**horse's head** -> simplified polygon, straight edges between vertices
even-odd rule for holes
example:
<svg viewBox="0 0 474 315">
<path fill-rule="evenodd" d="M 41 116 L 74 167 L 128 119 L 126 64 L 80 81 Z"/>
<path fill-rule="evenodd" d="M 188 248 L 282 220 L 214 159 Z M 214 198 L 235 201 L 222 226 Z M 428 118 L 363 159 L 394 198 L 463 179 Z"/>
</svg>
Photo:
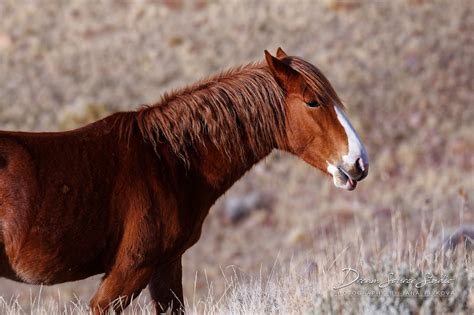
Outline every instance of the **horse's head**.
<svg viewBox="0 0 474 315">
<path fill-rule="evenodd" d="M 300 58 L 287 56 L 279 47 L 276 58 L 265 50 L 266 60 L 271 72 L 279 85 L 284 91 L 285 99 L 286 123 L 286 130 L 287 142 L 284 149 L 298 156 L 308 163 L 333 176 L 335 186 L 349 190 L 353 190 L 358 182 L 368 175 L 368 155 L 358 135 L 347 118 L 342 107 L 342 103 L 326 77 L 314 66 Z"/>
</svg>

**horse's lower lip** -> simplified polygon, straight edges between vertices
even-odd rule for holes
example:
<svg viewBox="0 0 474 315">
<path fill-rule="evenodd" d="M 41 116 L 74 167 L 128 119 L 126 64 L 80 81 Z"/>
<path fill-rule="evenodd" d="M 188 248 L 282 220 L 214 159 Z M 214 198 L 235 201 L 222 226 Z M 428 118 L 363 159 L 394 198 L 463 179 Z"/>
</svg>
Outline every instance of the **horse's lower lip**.
<svg viewBox="0 0 474 315">
<path fill-rule="evenodd" d="M 349 177 L 347 177 L 348 190 L 353 190 L 355 189 L 357 185 L 357 181 L 352 179 Z"/>
<path fill-rule="evenodd" d="M 342 176 L 345 178 L 346 182 L 344 188 L 350 191 L 354 190 L 355 189 L 357 185 L 357 181 L 351 178 L 351 177 L 345 170 L 340 167 L 338 167 L 338 169 Z"/>
</svg>

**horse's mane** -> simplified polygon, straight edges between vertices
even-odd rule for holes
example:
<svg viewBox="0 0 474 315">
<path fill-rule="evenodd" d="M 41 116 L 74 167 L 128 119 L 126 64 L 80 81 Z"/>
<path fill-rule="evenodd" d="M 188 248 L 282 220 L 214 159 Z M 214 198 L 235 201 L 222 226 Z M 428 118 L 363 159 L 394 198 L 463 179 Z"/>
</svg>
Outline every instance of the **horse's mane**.
<svg viewBox="0 0 474 315">
<path fill-rule="evenodd" d="M 139 129 L 143 137 L 151 143 L 156 149 L 159 143 L 166 142 L 170 145 L 174 153 L 186 162 L 193 151 L 196 144 L 210 141 L 229 158 L 246 158 L 246 148 L 257 155 L 268 153 L 276 146 L 285 143 L 285 120 L 284 97 L 283 92 L 274 79 L 268 68 L 263 64 L 254 63 L 234 68 L 179 90 L 164 95 L 158 103 L 150 106 L 145 106 L 138 111 L 137 119 Z"/>
<path fill-rule="evenodd" d="M 285 124 L 286 120 L 284 100 L 284 92 L 279 86 L 265 63 L 252 63 L 242 66 L 233 68 L 184 88 L 163 95 L 159 102 L 150 106 L 143 106 L 137 113 L 138 126 L 143 138 L 151 143 L 156 150 L 160 143 L 168 143 L 175 154 L 188 163 L 191 153 L 196 152 L 196 144 L 204 144 L 209 140 L 230 159 L 235 158 L 245 159 L 247 151 L 254 152 L 255 156 L 266 154 L 276 147 L 286 146 Z M 342 105 L 336 93 L 324 75 L 313 65 L 297 57 L 288 57 L 286 61 L 303 76 L 310 87 L 322 97 L 330 97 L 337 105 Z"/>
</svg>

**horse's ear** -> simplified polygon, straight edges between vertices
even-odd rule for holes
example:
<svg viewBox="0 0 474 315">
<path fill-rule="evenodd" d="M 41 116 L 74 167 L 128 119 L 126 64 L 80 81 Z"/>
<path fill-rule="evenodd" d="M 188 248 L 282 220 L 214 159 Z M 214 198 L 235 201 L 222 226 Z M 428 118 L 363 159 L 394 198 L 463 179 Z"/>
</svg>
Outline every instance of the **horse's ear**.
<svg viewBox="0 0 474 315">
<path fill-rule="evenodd" d="M 284 58 L 288 56 L 283 50 L 280 46 L 277 50 L 276 55 L 277 58 L 280 59 Z"/>
<path fill-rule="evenodd" d="M 282 88 L 288 91 L 290 88 L 290 83 L 295 81 L 299 76 L 298 72 L 292 68 L 287 64 L 279 59 L 273 56 L 265 49 L 265 55 L 266 61 L 269 67 L 271 72 L 278 83 Z"/>
</svg>

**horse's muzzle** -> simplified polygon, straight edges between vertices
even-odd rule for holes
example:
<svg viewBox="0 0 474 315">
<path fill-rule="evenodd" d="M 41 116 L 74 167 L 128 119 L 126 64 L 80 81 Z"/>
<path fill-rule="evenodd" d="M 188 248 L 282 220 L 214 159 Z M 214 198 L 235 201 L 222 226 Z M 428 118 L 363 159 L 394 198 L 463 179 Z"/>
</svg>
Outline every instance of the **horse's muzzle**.
<svg viewBox="0 0 474 315">
<path fill-rule="evenodd" d="M 347 163 L 343 163 L 333 169 L 332 174 L 335 186 L 340 188 L 345 189 L 350 191 L 355 189 L 357 185 L 357 182 L 363 180 L 368 174 L 368 163 L 362 160 L 362 158 L 358 158 L 353 164 L 348 165 Z"/>
</svg>

